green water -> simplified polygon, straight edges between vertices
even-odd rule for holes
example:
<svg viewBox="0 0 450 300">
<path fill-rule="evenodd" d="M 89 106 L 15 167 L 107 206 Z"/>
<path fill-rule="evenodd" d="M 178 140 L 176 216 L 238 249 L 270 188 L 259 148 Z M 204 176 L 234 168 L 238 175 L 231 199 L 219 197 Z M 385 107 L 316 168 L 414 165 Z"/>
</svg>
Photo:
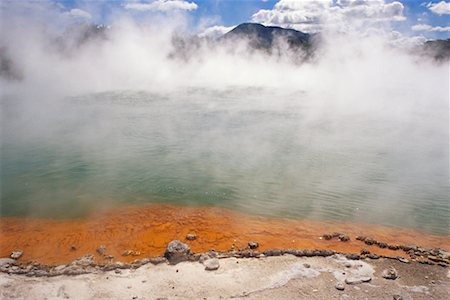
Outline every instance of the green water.
<svg viewBox="0 0 450 300">
<path fill-rule="evenodd" d="M 448 142 L 448 104 L 445 99 L 437 99 L 433 105 L 411 91 L 386 92 L 395 105 L 386 111 L 386 105 L 352 106 L 347 110 L 331 105 L 330 94 L 311 94 L 300 91 L 290 92 L 251 88 L 233 88 L 228 90 L 192 89 L 159 94 L 136 91 L 116 91 L 67 97 L 46 102 L 3 96 L 1 106 L 1 215 L 6 216 L 46 216 L 64 218 L 81 216 L 101 207 L 125 203 L 172 203 L 195 206 L 208 205 L 223 207 L 255 214 L 296 218 L 354 221 L 414 228 L 437 234 L 448 234 L 450 220 Z M 410 97 L 416 97 L 413 104 L 406 101 Z"/>
</svg>

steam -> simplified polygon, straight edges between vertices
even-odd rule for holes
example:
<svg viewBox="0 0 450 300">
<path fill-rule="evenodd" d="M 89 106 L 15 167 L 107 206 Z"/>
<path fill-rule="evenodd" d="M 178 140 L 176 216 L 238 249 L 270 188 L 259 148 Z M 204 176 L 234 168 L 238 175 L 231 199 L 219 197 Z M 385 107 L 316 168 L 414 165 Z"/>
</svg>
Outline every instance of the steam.
<svg viewBox="0 0 450 300">
<path fill-rule="evenodd" d="M 14 6 L 1 16 L 1 34 L 0 45 L 14 70 L 15 78 L 1 77 L 3 159 L 13 156 L 8 143 L 42 142 L 51 139 L 65 141 L 53 146 L 62 152 L 75 149 L 85 164 L 95 164 L 106 173 L 89 175 L 89 181 L 102 177 L 113 178 L 103 189 L 120 186 L 121 173 L 115 174 L 113 165 L 125 164 L 145 173 L 141 160 L 147 159 L 143 149 L 133 149 L 126 139 L 116 138 L 115 131 L 130 130 L 132 134 L 151 135 L 155 131 L 172 145 L 181 140 L 188 159 L 196 162 L 182 170 L 180 177 L 188 178 L 200 173 L 205 186 L 233 175 L 239 171 L 246 184 L 236 184 L 223 199 L 226 207 L 238 206 L 250 211 L 286 213 L 297 210 L 306 216 L 321 217 L 326 205 L 338 211 L 340 206 L 329 199 L 315 204 L 313 193 L 335 193 L 340 198 L 357 191 L 358 206 L 343 214 L 352 219 L 374 221 L 396 224 L 392 207 L 398 205 L 406 211 L 394 211 L 407 224 L 437 232 L 436 223 L 426 217 L 435 211 L 445 233 L 449 227 L 448 178 L 448 63 L 437 64 L 430 59 L 409 54 L 405 49 L 393 47 L 391 36 L 383 31 L 353 33 L 322 32 L 320 46 L 313 59 L 299 63 L 294 60 L 298 56 L 281 41 L 276 45 L 278 56 L 249 49 L 247 40 L 217 43 L 210 39 L 186 38 L 195 41 L 181 58 L 174 45 L 174 35 L 188 36 L 191 21 L 183 12 L 137 20 L 116 12 L 113 23 L 107 27 L 95 28 L 96 34 L 87 34 L 92 28 L 51 5 L 39 5 L 39 10 Z M 71 100 L 82 101 L 111 91 L 104 97 L 116 105 L 77 110 L 70 106 Z M 160 105 L 145 106 L 142 111 L 132 110 L 136 92 L 150 99 L 170 99 Z M 133 128 L 123 111 L 143 114 L 156 120 L 140 123 L 143 127 Z M 164 163 L 184 161 L 175 156 L 178 150 L 169 147 Z M 78 133 L 66 140 L 63 126 L 78 127 Z M 213 119 L 203 128 L 194 117 L 197 113 Z M 439 204 L 429 208 L 420 200 L 434 196 Z M 366 186 L 368 178 L 392 183 Z M 53 196 L 60 197 L 65 188 L 54 185 Z M 169 176 L 160 165 L 152 165 L 154 171 Z M 241 192 L 246 201 L 228 200 Z M 95 187 L 87 187 L 80 198 L 94 192 Z M 421 194 L 413 204 L 405 204 L 406 199 Z M 124 187 L 139 195 L 139 189 L 131 184 Z M 269 180 L 273 187 L 257 184 L 258 180 Z M 303 201 L 291 202 L 304 189 Z M 150 180 L 135 174 L 135 182 Z M 277 166 L 269 177 L 271 166 L 280 162 L 283 167 Z M 71 15 L 86 16 L 78 10 Z M 265 114 L 284 116 L 272 119 Z M 255 185 L 250 185 L 247 178 L 253 178 Z M 374 210 L 380 212 L 376 217 L 370 213 Z M 43 206 L 42 201 L 31 208 Z M 416 188 L 406 190 L 412 183 Z M 153 152 L 157 146 L 149 144 Z M 127 155 L 131 151 L 136 160 Z M 254 117 L 260 111 L 261 119 Z M 227 163 L 215 165 L 224 159 Z"/>
</svg>

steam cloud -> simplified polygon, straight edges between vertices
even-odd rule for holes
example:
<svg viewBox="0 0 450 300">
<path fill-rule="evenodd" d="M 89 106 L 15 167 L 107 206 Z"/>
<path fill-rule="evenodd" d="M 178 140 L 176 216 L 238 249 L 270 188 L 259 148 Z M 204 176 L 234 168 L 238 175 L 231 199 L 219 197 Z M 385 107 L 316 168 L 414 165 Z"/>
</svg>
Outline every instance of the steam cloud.
<svg viewBox="0 0 450 300">
<path fill-rule="evenodd" d="M 441 197 L 448 189 L 448 112 L 449 80 L 448 63 L 437 64 L 430 59 L 409 54 L 406 50 L 392 45 L 392 35 L 381 31 L 339 34 L 333 31 L 321 32 L 321 44 L 313 59 L 299 63 L 292 63 L 296 54 L 281 41 L 277 45 L 279 55 L 270 55 L 263 51 L 250 50 L 246 41 L 215 43 L 210 40 L 198 40 L 183 60 L 174 55 L 173 35 L 184 35 L 189 27 L 189 19 L 181 12 L 136 21 L 125 14 L 115 14 L 115 21 L 108 27 L 95 29 L 96 35 L 89 35 L 89 27 L 79 22 L 91 17 L 79 9 L 64 15 L 52 5 L 22 3 L 2 11 L 0 47 L 9 60 L 12 77 L 1 76 L 0 83 L 2 94 L 2 115 L 15 114 L 15 125 L 2 124 L 4 137 L 14 135 L 27 139 L 36 131 L 54 131 L 60 124 L 62 116 L 70 119 L 75 112 L 68 111 L 62 99 L 110 91 L 142 91 L 175 97 L 181 106 L 187 102 L 200 103 L 204 113 L 213 111 L 219 107 L 230 114 L 222 126 L 195 139 L 197 149 L 221 149 L 221 154 L 241 153 L 250 165 L 257 166 L 280 157 L 274 145 L 261 130 L 299 130 L 291 135 L 303 143 L 320 152 L 320 147 L 339 153 L 360 140 L 374 146 L 380 153 L 393 152 L 395 157 L 401 158 L 396 165 L 385 166 L 393 181 L 415 180 L 419 183 L 429 183 L 430 177 L 438 182 Z M 261 128 L 249 127 L 247 132 L 239 139 L 226 134 L 233 117 L 256 107 L 273 112 L 302 109 L 301 118 L 290 127 L 269 123 Z M 85 130 L 75 144 L 90 154 L 95 153 L 96 137 L 106 143 L 111 131 L 120 128 L 120 120 L 111 117 L 114 113 L 104 110 L 96 121 L 96 133 Z M 342 166 L 334 173 L 326 173 L 327 179 L 317 184 L 331 188 L 337 185 L 330 178 L 345 177 L 344 182 L 357 185 L 365 166 Z M 163 124 L 166 135 L 170 140 L 184 124 L 182 111 L 174 104 L 171 108 L 172 117 Z M 213 101 L 214 95 L 204 91 L 191 97 L 183 95 L 183 91 L 192 89 L 222 92 L 238 99 L 228 104 Z M 393 199 L 405 191 L 391 190 L 379 194 L 393 196 L 388 199 L 379 199 L 378 209 L 389 214 Z M 441 199 L 439 208 L 444 227 L 448 227 L 449 200 Z M 288 178 L 297 171 L 287 163 L 282 175 Z M 208 170 L 211 177 L 219 176 L 221 169 Z M 414 224 L 418 219 L 405 212 L 405 218 Z M 281 199 L 283 186 L 279 186 L 274 195 Z M 370 211 L 362 212 L 357 218 L 370 218 Z M 112 149 L 97 156 L 109 155 L 117 157 Z M 274 210 L 289 210 L 280 202 Z M 192 3 L 182 9 L 195 9 Z M 329 130 L 329 134 L 320 134 L 322 129 Z M 252 88 L 253 92 L 247 94 L 245 88 Z M 120 149 L 120 144 L 108 145 Z M 17 107 L 10 109 L 11 101 Z M 252 191 L 256 195 L 265 191 Z M 320 179 L 320 172 L 313 175 Z M 352 150 L 358 156 L 357 147 Z M 229 140 L 220 139 L 225 135 Z"/>
</svg>

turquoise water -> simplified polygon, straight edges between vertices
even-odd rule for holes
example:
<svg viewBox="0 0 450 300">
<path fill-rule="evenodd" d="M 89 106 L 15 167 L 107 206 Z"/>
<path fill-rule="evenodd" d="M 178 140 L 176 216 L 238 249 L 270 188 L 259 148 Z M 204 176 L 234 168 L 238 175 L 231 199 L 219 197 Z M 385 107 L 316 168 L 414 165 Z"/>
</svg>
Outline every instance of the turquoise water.
<svg viewBox="0 0 450 300">
<path fill-rule="evenodd" d="M 426 97 L 410 92 L 387 91 L 393 105 L 387 110 L 385 105 L 347 105 L 348 109 L 329 104 L 331 94 L 311 94 L 301 91 L 275 91 L 253 88 L 231 88 L 226 90 L 194 89 L 158 94 L 139 91 L 115 91 L 64 98 L 49 102 L 3 96 L 1 106 L 1 215 L 6 216 L 45 216 L 63 218 L 81 216 L 101 207 L 124 203 L 172 203 L 195 206 L 212 205 L 262 215 L 312 219 L 366 222 L 384 225 L 415 228 L 437 234 L 448 234 L 450 221 L 448 135 L 448 103 L 443 97 L 430 105 Z M 410 97 L 416 97 L 413 104 L 406 101 Z"/>
</svg>

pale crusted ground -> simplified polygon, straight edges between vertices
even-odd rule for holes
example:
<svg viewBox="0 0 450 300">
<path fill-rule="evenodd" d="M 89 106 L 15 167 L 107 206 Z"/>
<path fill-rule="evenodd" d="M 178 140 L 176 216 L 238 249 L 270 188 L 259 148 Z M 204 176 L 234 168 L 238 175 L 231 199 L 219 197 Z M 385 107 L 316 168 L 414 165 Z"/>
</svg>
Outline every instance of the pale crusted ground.
<svg viewBox="0 0 450 300">
<path fill-rule="evenodd" d="M 119 274 L 114 271 L 74 276 L 42 277 L 30 277 L 0 273 L 0 299 L 162 299 L 218 299 L 235 298 L 256 299 L 394 299 L 393 295 L 400 295 L 405 299 L 450 299 L 450 277 L 449 268 L 412 263 L 408 264 L 386 259 L 357 261 L 352 261 L 336 256 L 325 258 L 320 257 L 300 258 L 289 255 L 279 257 L 272 257 L 244 259 L 229 258 L 220 260 L 220 268 L 215 271 L 204 271 L 204 265 L 197 262 L 184 262 L 173 266 L 165 264 L 155 265 L 149 264 L 135 270 L 121 270 Z M 345 283 L 345 291 L 340 291 L 335 288 L 336 282 L 343 281 L 348 277 L 357 278 L 363 276 L 371 276 L 371 282 L 351 285 Z M 391 266 L 395 267 L 400 276 L 395 280 L 382 279 L 381 272 Z"/>
</svg>

